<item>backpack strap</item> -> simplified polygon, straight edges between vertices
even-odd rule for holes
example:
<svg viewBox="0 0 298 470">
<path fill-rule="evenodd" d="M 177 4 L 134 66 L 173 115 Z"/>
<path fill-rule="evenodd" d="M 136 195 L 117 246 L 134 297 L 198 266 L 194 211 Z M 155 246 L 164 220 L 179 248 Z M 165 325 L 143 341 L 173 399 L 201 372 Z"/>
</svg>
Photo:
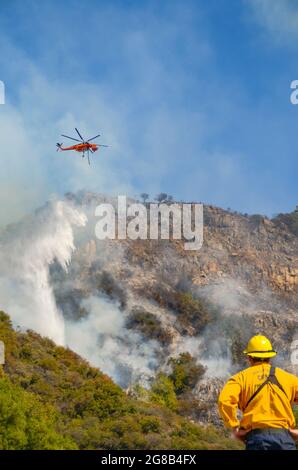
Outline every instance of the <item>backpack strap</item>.
<svg viewBox="0 0 298 470">
<path fill-rule="evenodd" d="M 288 398 L 286 393 L 284 389 L 278 380 L 275 373 L 275 367 L 271 366 L 270 373 L 268 379 L 269 379 L 268 381 L 278 386 L 280 390 L 284 393 L 287 398 Z"/>
<path fill-rule="evenodd" d="M 271 366 L 270 369 L 269 375 L 265 381 L 261 384 L 249 399 L 244 408 L 243 411 L 247 408 L 250 403 L 268 383 L 271 383 L 277 385 L 281 391 L 285 394 L 286 398 L 288 399 L 287 395 L 277 378 L 275 374 L 275 367 Z"/>
</svg>

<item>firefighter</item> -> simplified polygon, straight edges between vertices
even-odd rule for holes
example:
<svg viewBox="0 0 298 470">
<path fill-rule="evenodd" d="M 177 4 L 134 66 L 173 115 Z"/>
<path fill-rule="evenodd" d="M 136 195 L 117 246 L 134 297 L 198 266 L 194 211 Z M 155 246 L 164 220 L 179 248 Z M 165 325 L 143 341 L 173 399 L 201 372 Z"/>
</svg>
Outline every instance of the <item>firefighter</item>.
<svg viewBox="0 0 298 470">
<path fill-rule="evenodd" d="M 244 352 L 248 359 L 249 367 L 230 378 L 221 391 L 218 402 L 219 412 L 226 427 L 231 428 L 234 437 L 245 442 L 247 450 L 296 450 L 295 442 L 298 438 L 298 431 L 295 427 L 295 419 L 293 414 L 292 405 L 298 402 L 298 377 L 270 364 L 270 359 L 278 354 L 273 350 L 270 340 L 261 334 L 251 338 Z M 238 409 L 242 414 L 242 418 L 238 419 Z"/>
</svg>

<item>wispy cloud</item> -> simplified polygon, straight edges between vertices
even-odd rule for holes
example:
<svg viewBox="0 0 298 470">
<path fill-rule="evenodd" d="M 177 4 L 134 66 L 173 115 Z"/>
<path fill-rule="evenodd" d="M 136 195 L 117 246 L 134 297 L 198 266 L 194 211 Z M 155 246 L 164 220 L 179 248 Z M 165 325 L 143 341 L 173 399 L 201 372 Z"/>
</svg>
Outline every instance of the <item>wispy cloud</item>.
<svg viewBox="0 0 298 470">
<path fill-rule="evenodd" d="M 290 0 L 245 0 L 248 5 L 253 9 L 253 12 L 260 25 L 264 27 L 274 42 L 291 44 L 293 45 L 298 36 L 298 6 L 297 2 Z"/>
<path fill-rule="evenodd" d="M 229 50 L 224 50 L 224 41 L 219 48 L 210 31 L 210 19 L 206 13 L 205 2 L 133 2 L 127 6 L 120 2 L 68 1 L 61 5 L 54 1 L 39 2 L 28 0 L 6 6 L 0 19 L 1 77 L 6 83 L 6 105 L 0 107 L 1 163 L 3 170 L 0 174 L 1 224 L 9 222 L 42 203 L 52 193 L 62 193 L 83 188 L 97 191 L 134 194 L 144 191 L 154 194 L 164 189 L 180 199 L 204 201 L 249 212 L 274 212 L 291 205 L 296 186 L 278 166 L 277 133 L 270 135 L 272 121 L 277 128 L 284 117 L 271 102 L 277 97 L 255 99 L 252 93 L 237 74 L 233 75 L 221 65 Z M 111 145 L 108 149 L 102 149 L 94 156 L 91 168 L 75 153 L 56 153 L 55 145 L 61 133 L 71 134 L 75 125 L 87 136 L 102 132 L 101 142 Z M 283 135 L 286 143 L 292 133 L 289 127 Z M 88 28 L 81 21 L 88 16 Z M 295 163 L 290 160 L 292 176 Z M 267 162 L 266 151 L 271 155 Z"/>
</svg>

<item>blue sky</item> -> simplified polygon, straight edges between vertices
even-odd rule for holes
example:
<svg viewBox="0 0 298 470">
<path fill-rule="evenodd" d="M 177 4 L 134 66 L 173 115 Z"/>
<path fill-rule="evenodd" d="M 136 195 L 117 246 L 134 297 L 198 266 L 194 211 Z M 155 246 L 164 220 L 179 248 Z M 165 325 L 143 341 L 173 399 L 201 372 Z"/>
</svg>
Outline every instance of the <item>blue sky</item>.
<svg viewBox="0 0 298 470">
<path fill-rule="evenodd" d="M 0 79 L 6 84 L 6 105 L 0 105 L 1 162 L 0 185 L 1 208 L 0 213 L 1 224 L 12 221 L 41 204 L 51 196 L 81 189 L 132 195 L 145 191 L 153 196 L 160 191 L 168 192 L 179 200 L 199 201 L 250 213 L 272 214 L 292 210 L 298 202 L 297 179 L 297 153 L 298 107 L 290 103 L 290 83 L 298 77 L 297 63 L 298 41 L 298 3 L 290 0 L 175 0 L 153 1 L 49 0 L 12 0 L 0 3 Z M 102 132 L 101 142 L 112 145 L 95 155 L 90 169 L 78 154 L 56 152 L 55 143 L 62 140 L 60 133 L 72 134 L 76 125 L 86 137 Z"/>
</svg>

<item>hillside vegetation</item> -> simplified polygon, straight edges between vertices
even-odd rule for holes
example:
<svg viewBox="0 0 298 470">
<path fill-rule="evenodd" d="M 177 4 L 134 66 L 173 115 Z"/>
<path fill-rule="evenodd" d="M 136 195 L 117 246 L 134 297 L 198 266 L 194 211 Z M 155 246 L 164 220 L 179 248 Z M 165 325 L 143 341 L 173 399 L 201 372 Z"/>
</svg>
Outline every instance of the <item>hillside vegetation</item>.
<svg viewBox="0 0 298 470">
<path fill-rule="evenodd" d="M 181 367 L 183 361 L 177 362 L 174 369 L 175 373 L 172 382 L 168 377 L 160 376 L 156 381 L 150 393 L 144 393 L 146 400 L 131 398 L 107 376 L 89 364 L 69 349 L 57 346 L 51 341 L 31 331 L 24 333 L 14 330 L 8 315 L 0 311 L 0 339 L 5 343 L 6 353 L 6 362 L 0 378 L 0 449 L 169 449 L 241 449 L 241 445 L 229 438 L 227 433 L 210 426 L 202 427 L 175 413 L 177 396 L 188 384 Z"/>
<path fill-rule="evenodd" d="M 295 211 L 291 213 L 279 214 L 275 217 L 273 218 L 273 222 L 278 225 L 281 226 L 286 226 L 290 232 L 291 232 L 295 235 L 298 236 L 298 206 L 297 206 Z"/>
</svg>

